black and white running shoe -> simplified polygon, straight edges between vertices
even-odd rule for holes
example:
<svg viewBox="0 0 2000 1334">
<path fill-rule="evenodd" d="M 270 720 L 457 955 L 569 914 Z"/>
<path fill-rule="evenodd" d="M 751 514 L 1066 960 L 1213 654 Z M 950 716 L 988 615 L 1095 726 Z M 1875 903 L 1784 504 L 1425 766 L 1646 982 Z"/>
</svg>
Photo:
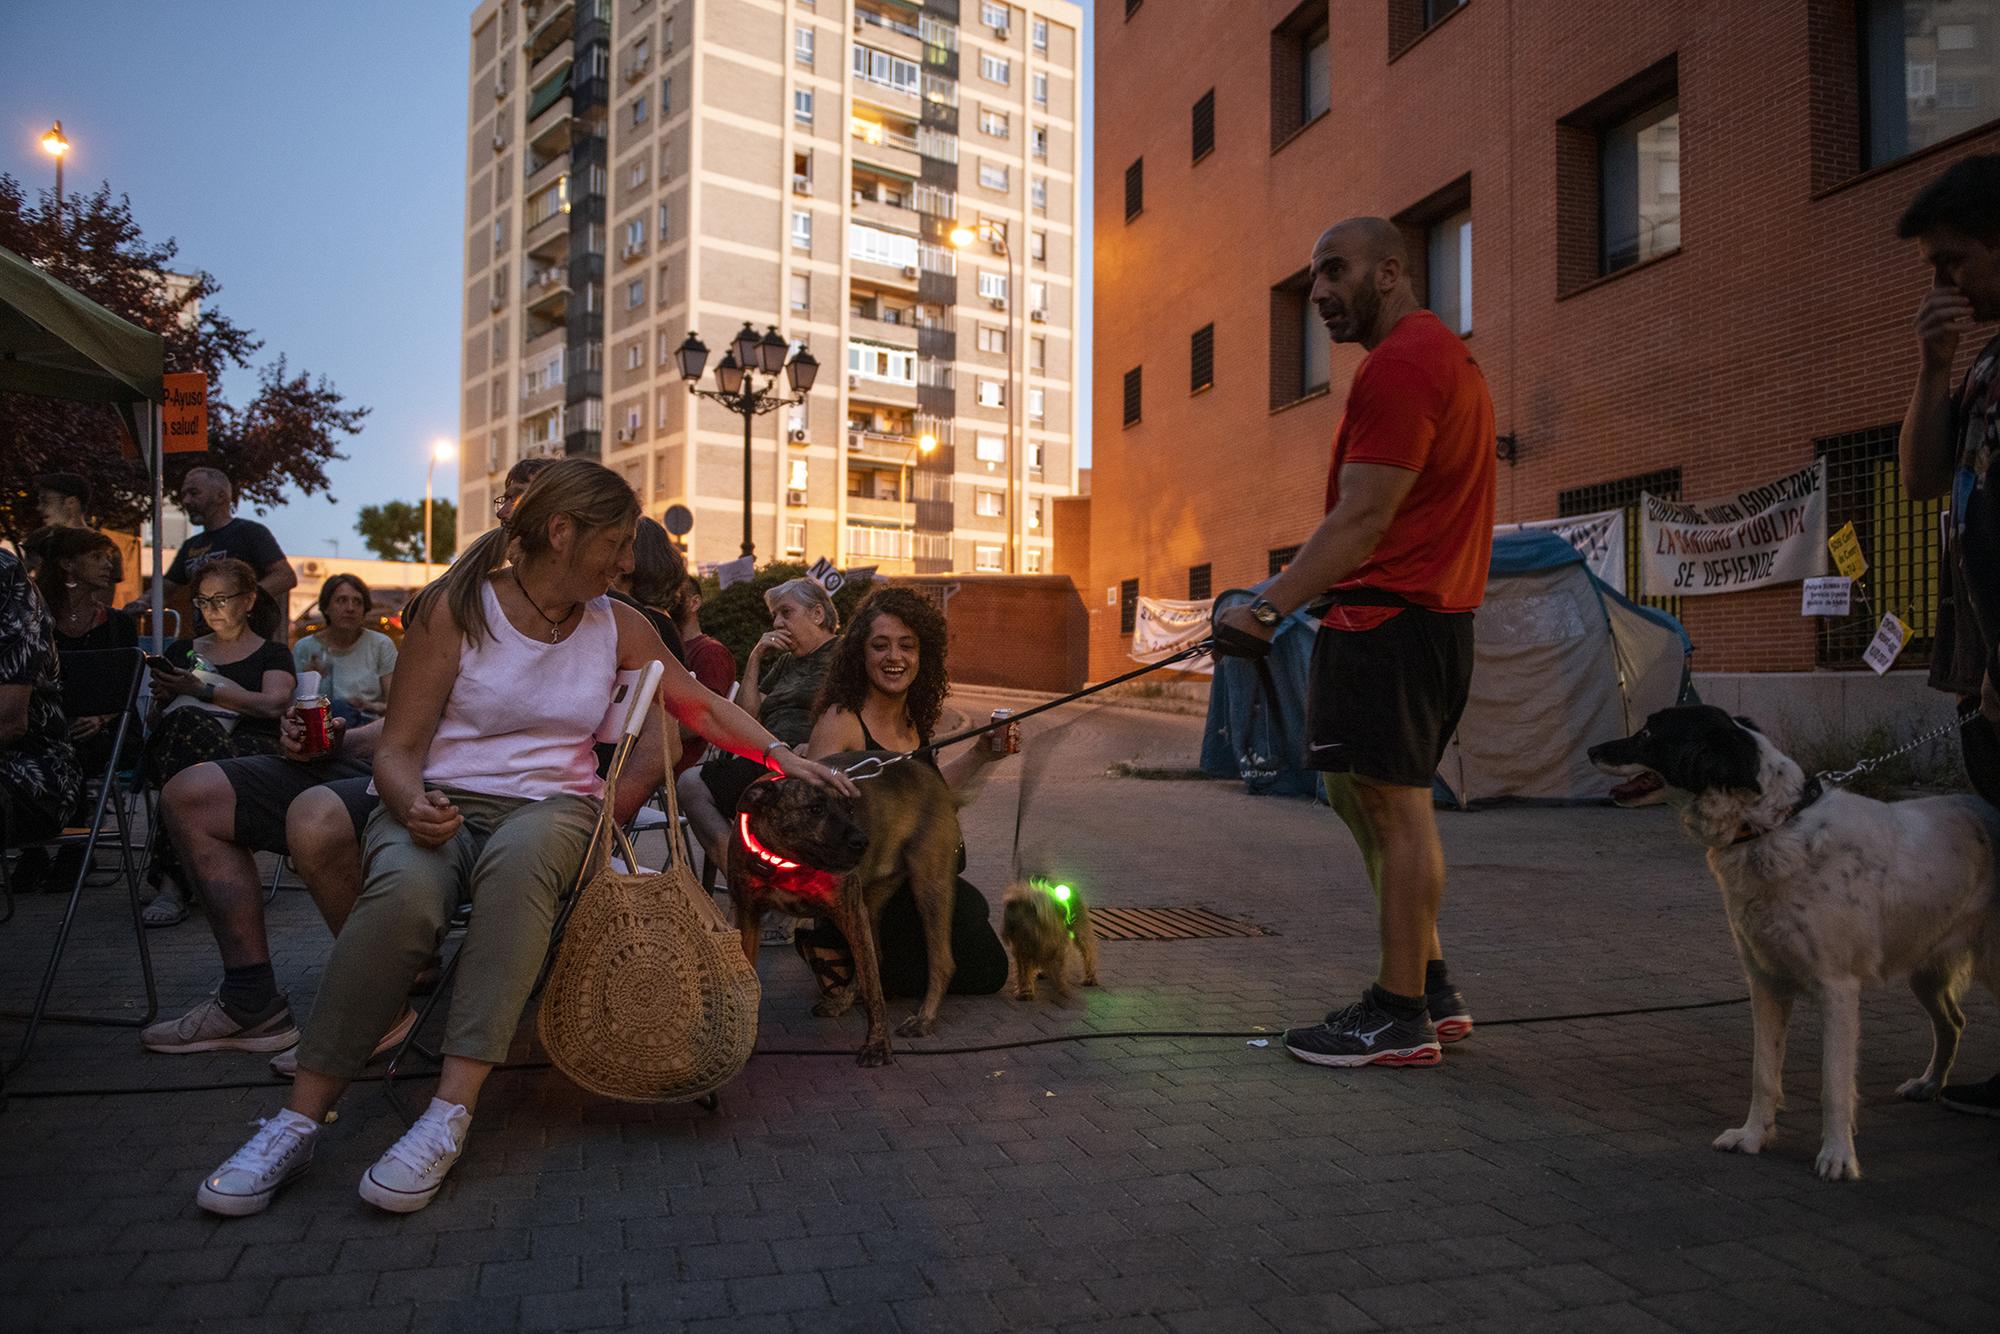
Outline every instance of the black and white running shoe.
<svg viewBox="0 0 2000 1334">
<path fill-rule="evenodd" d="M 1447 986 L 1441 990 L 1427 991 L 1426 998 L 1428 1013 L 1439 1041 L 1443 1043 L 1453 1043 L 1470 1036 L 1473 1029 L 1473 1016 L 1462 994 L 1454 987 Z"/>
<path fill-rule="evenodd" d="M 1400 1020 L 1381 1009 L 1367 992 L 1360 1001 L 1332 1014 L 1320 1025 L 1286 1030 L 1284 1044 L 1293 1057 L 1314 1064 L 1337 1067 L 1376 1065 L 1399 1066 L 1428 1066 L 1442 1063 L 1439 1035 L 1427 1015 L 1414 1020 Z"/>
</svg>

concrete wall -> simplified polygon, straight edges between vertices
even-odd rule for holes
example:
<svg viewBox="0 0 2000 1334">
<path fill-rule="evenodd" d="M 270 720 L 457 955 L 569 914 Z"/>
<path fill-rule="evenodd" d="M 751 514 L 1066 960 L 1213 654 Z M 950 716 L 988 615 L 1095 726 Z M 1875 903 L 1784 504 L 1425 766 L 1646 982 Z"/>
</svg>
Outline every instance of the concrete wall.
<svg viewBox="0 0 2000 1334">
<path fill-rule="evenodd" d="M 1749 719 L 1780 747 L 1805 763 L 1809 753 L 1844 739 L 1851 744 L 1880 729 L 1891 747 L 1950 720 L 1956 711 L 1954 697 L 1929 689 L 1923 671 L 1893 671 L 1877 678 L 1872 672 L 1695 672 L 1693 682 L 1703 701 Z M 1957 763 L 1957 736 L 1947 736 L 1920 749 L 1911 756 L 1920 769 L 1949 769 Z"/>
</svg>

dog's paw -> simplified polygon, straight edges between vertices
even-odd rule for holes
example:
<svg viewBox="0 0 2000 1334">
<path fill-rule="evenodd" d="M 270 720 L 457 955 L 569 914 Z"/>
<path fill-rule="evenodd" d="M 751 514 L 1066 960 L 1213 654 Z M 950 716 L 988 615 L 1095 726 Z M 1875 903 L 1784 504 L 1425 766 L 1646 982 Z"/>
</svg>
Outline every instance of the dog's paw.
<svg viewBox="0 0 2000 1334">
<path fill-rule="evenodd" d="M 915 1037 L 931 1036 L 935 1029 L 935 1020 L 919 1013 L 911 1015 L 900 1024 L 895 1031 L 898 1036 Z"/>
<path fill-rule="evenodd" d="M 838 1018 L 844 1016 L 853 1005 L 854 997 L 851 990 L 842 990 L 823 996 L 812 1006 L 812 1012 L 815 1016 L 823 1018 Z"/>
<path fill-rule="evenodd" d="M 1774 1136 L 1770 1130 L 1744 1125 L 1724 1131 L 1711 1142 L 1714 1148 L 1721 1151 L 1756 1155 Z"/>
<path fill-rule="evenodd" d="M 1035 1000 L 1035 992 L 1031 989 L 1017 989 L 1014 994 L 1014 998 L 1019 1001 L 1028 1002 Z"/>
<path fill-rule="evenodd" d="M 1096 987 L 1100 985 L 1097 975 L 1093 972 L 1084 976 L 1081 980 L 1081 985 L 1088 987 Z"/>
<path fill-rule="evenodd" d="M 892 1063 L 891 1047 L 886 1039 L 866 1042 L 858 1053 L 857 1064 L 863 1067 L 878 1067 Z"/>
<path fill-rule="evenodd" d="M 1898 1086 L 1897 1094 L 1907 1100 L 1922 1102 L 1936 1100 L 1943 1084 L 1940 1079 L 1924 1076 L 1918 1076 L 1907 1080 Z"/>
<path fill-rule="evenodd" d="M 1860 1180 L 1862 1175 L 1857 1156 L 1851 1144 L 1842 1144 L 1825 1143 L 1815 1159 L 1815 1173 L 1825 1181 Z"/>
</svg>

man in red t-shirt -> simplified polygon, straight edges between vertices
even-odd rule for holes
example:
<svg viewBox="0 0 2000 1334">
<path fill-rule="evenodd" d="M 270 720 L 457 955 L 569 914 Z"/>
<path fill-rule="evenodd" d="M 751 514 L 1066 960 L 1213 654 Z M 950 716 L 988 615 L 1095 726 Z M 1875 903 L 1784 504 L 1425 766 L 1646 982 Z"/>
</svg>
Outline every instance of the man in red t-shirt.
<svg viewBox="0 0 2000 1334">
<path fill-rule="evenodd" d="M 728 646 L 703 632 L 699 617 L 702 601 L 699 583 L 690 576 L 683 583 L 668 609 L 682 637 L 688 670 L 702 685 L 723 698 L 730 698 L 737 679 L 737 662 Z M 674 767 L 676 777 L 701 763 L 709 744 L 691 729 L 682 726 L 682 754 Z"/>
<path fill-rule="evenodd" d="M 1483 599 L 1490 558 L 1495 488 L 1495 422 L 1485 378 L 1461 341 L 1415 299 L 1400 229 L 1382 218 L 1356 218 L 1337 224 L 1320 237 L 1312 256 L 1312 299 L 1335 342 L 1359 342 L 1369 351 L 1355 375 L 1333 449 L 1324 518 L 1289 566 L 1254 603 L 1223 613 L 1221 627 L 1268 640 L 1285 615 L 1326 593 L 1332 599 L 1314 646 L 1307 706 L 1307 764 L 1323 772 L 1327 795 L 1359 843 L 1379 903 L 1381 972 L 1359 1001 L 1328 1015 L 1323 1024 L 1287 1030 L 1286 1048 L 1299 1059 L 1332 1066 L 1437 1064 L 1443 1042 L 1470 1034 L 1471 1012 L 1447 975 L 1436 927 L 1446 871 L 1430 798 L 1433 775 L 1466 704 L 1473 663 L 1473 613 Z"/>
</svg>

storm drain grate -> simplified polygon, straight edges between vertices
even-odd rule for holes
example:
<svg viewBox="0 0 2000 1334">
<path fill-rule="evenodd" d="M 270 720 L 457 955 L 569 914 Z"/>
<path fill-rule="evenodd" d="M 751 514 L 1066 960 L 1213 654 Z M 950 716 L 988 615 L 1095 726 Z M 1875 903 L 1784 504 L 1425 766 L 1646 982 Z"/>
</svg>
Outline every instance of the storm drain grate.
<svg viewBox="0 0 2000 1334">
<path fill-rule="evenodd" d="M 1197 908 L 1092 908 L 1090 915 L 1098 939 L 1126 941 L 1266 936 L 1276 934 L 1264 927 Z"/>
</svg>

